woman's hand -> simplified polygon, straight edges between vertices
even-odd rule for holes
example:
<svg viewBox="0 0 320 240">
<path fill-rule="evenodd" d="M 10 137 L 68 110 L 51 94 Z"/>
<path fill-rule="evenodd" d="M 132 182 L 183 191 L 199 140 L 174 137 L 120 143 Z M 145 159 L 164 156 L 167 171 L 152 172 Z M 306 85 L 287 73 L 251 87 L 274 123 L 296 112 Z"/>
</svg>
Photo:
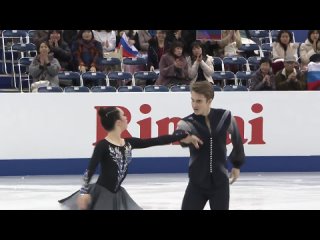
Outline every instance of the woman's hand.
<svg viewBox="0 0 320 240">
<path fill-rule="evenodd" d="M 90 69 L 90 72 L 96 72 L 96 67 L 92 66 Z"/>
<path fill-rule="evenodd" d="M 198 63 L 201 63 L 202 61 L 202 55 L 201 53 L 198 57 L 197 55 L 197 59 Z"/>
<path fill-rule="evenodd" d="M 80 194 L 78 198 L 77 199 L 77 204 L 79 209 L 82 210 L 86 210 L 91 201 L 91 197 L 90 194 Z"/>
<path fill-rule="evenodd" d="M 83 66 L 79 66 L 79 69 L 80 73 L 85 73 L 86 71 L 86 67 L 82 65 Z"/>
</svg>

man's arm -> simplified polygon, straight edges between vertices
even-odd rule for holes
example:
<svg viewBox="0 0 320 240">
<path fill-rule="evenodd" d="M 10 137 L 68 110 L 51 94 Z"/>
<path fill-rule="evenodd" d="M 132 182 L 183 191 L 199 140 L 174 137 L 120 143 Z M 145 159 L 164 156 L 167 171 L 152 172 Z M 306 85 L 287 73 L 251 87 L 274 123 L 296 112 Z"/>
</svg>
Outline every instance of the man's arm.
<svg viewBox="0 0 320 240">
<path fill-rule="evenodd" d="M 193 125 L 193 124 L 187 121 L 181 120 L 180 120 L 177 125 L 177 130 L 183 130 L 189 133 L 190 134 L 194 135 L 199 136 L 197 131 Z M 181 141 L 180 140 L 180 145 L 183 147 L 189 147 L 190 144 L 185 143 Z"/>
<path fill-rule="evenodd" d="M 231 135 L 231 140 L 233 145 L 233 149 L 230 154 L 229 158 L 233 165 L 230 176 L 230 184 L 234 183 L 238 178 L 240 174 L 240 168 L 244 163 L 245 159 L 245 155 L 244 150 L 242 139 L 240 135 L 238 127 L 234 117 L 231 114 L 231 118 L 230 125 L 228 131 Z"/>
<path fill-rule="evenodd" d="M 243 165 L 245 160 L 245 156 L 243 144 L 235 118 L 231 115 L 231 119 L 228 131 L 231 135 L 231 139 L 233 146 L 233 148 L 229 156 L 229 158 L 231 162 L 235 168 L 239 168 Z"/>
</svg>

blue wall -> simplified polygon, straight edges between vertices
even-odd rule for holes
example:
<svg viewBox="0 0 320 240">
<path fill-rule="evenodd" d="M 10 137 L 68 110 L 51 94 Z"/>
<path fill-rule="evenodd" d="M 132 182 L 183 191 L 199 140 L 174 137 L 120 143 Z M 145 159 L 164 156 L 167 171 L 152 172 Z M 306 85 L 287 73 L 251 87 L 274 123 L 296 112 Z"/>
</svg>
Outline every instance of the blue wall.
<svg viewBox="0 0 320 240">
<path fill-rule="evenodd" d="M 298 42 L 305 42 L 305 41 L 307 37 L 308 30 L 292 30 L 290 31 L 294 32 L 295 37 L 295 41 Z"/>
<path fill-rule="evenodd" d="M 38 175 L 53 175 L 76 174 L 83 174 L 83 173 L 87 166 L 89 159 L 49 159 L 45 160 L 0 160 L 0 176 Z M 291 172 L 314 171 L 320 171 L 320 156 L 274 156 L 262 157 L 246 157 L 246 163 L 241 170 L 243 172 Z M 188 164 L 188 158 L 184 157 L 178 157 L 176 158 L 134 158 L 129 168 L 129 173 L 183 173 L 187 172 Z"/>
</svg>

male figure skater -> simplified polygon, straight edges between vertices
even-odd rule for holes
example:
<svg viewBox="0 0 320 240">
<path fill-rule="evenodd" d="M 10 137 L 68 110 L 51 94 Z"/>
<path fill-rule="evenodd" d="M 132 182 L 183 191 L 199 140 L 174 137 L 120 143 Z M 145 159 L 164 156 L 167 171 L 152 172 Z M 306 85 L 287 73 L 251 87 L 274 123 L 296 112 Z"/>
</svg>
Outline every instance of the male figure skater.
<svg viewBox="0 0 320 240">
<path fill-rule="evenodd" d="M 211 108 L 211 104 L 214 97 L 213 85 L 207 81 L 200 81 L 191 85 L 191 100 L 194 113 L 182 119 L 178 124 L 178 129 L 182 129 L 199 137 L 204 143 L 197 149 L 191 145 L 181 144 L 183 146 L 188 146 L 190 151 L 189 174 L 189 182 L 185 192 L 182 204 L 182 210 L 202 210 L 209 199 L 211 210 L 229 210 L 229 185 L 236 181 L 240 174 L 240 166 L 244 163 L 245 155 L 242 141 L 235 119 L 229 110 L 221 109 Z M 230 177 L 230 183 L 228 176 L 228 171 L 226 167 L 227 158 L 226 139 L 228 133 L 231 133 L 231 140 L 233 145 L 233 149 L 230 154 L 229 159 L 233 166 Z"/>
</svg>

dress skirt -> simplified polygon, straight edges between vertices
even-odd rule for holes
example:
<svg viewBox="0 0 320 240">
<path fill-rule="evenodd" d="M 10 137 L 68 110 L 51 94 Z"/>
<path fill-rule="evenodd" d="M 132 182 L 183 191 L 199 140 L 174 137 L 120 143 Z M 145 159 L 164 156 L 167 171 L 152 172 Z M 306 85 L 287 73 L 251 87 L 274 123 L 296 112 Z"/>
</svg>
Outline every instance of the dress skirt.
<svg viewBox="0 0 320 240">
<path fill-rule="evenodd" d="M 88 210 L 142 210 L 142 208 L 132 199 L 124 188 L 120 187 L 118 191 L 115 194 L 104 187 L 98 184 L 90 184 L 88 193 L 91 195 L 91 202 L 88 207 Z M 74 210 L 78 210 L 77 203 L 77 199 L 80 194 L 80 191 L 78 191 L 65 198 L 58 201 L 64 209 Z"/>
</svg>

